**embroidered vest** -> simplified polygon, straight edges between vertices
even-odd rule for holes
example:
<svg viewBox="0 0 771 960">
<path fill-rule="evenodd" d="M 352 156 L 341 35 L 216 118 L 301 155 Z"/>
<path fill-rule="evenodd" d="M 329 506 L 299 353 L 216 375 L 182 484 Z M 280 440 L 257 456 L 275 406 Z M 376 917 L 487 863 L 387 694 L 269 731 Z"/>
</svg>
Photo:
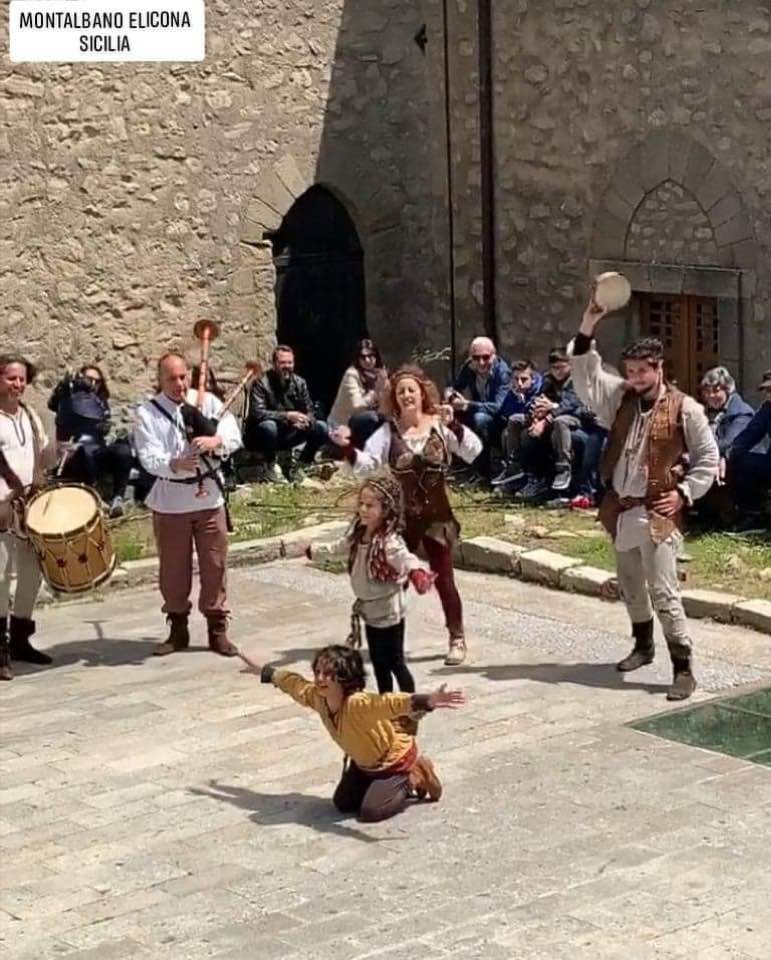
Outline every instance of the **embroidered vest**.
<svg viewBox="0 0 771 960">
<path fill-rule="evenodd" d="M 414 552 L 425 535 L 443 542 L 454 542 L 461 529 L 453 514 L 447 493 L 446 478 L 451 462 L 451 455 L 440 431 L 433 427 L 421 453 L 414 453 L 402 436 L 395 422 L 390 421 L 391 437 L 389 459 L 389 467 L 402 485 L 405 508 L 405 540 L 410 550 Z"/>
<path fill-rule="evenodd" d="M 682 510 L 673 518 L 665 518 L 650 508 L 650 503 L 661 494 L 675 489 L 682 476 L 681 462 L 687 449 L 682 422 L 682 408 L 685 394 L 668 384 L 665 392 L 655 404 L 650 414 L 651 420 L 648 437 L 647 458 L 647 488 L 646 497 L 651 537 L 657 544 L 666 540 L 676 528 L 682 527 Z M 627 437 L 637 415 L 638 397 L 632 390 L 625 394 L 611 428 L 608 441 L 600 463 L 600 474 L 605 483 L 611 483 L 614 470 L 623 452 Z M 609 489 L 600 508 L 600 520 L 614 538 L 618 519 L 621 509 L 615 491 Z"/>
</svg>

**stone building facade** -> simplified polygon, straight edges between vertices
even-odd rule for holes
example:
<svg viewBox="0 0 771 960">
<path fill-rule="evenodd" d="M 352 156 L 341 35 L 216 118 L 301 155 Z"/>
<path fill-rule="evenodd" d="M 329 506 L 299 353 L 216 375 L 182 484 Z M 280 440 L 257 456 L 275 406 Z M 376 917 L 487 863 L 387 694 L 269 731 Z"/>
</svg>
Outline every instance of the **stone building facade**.
<svg viewBox="0 0 771 960">
<path fill-rule="evenodd" d="M 623 0 L 320 0 L 277 4 L 263 0 L 211 0 L 207 5 L 207 60 L 201 64 L 12 65 L 4 53 L 0 77 L 0 333 L 4 344 L 25 350 L 41 364 L 45 388 L 66 367 L 97 357 L 108 367 L 119 402 L 129 402 L 152 385 L 154 359 L 168 347 L 194 351 L 192 324 L 203 315 L 222 323 L 213 363 L 235 371 L 243 359 L 267 356 L 276 338 L 276 268 L 271 240 L 298 199 L 315 184 L 326 188 L 351 217 L 363 255 L 367 329 L 382 345 L 391 364 L 417 353 L 442 377 L 452 348 L 459 360 L 469 336 L 488 328 L 505 354 L 543 360 L 548 349 L 574 332 L 592 274 L 606 268 L 622 269 L 634 283 L 634 303 L 602 335 L 611 360 L 624 338 L 645 327 L 670 335 L 691 375 L 717 350 L 751 394 L 760 371 L 771 366 L 771 135 L 771 4 L 757 0 Z M 483 204 L 485 179 L 493 185 L 491 209 Z M 7 6 L 2 12 L 2 44 L 7 44 Z"/>
</svg>

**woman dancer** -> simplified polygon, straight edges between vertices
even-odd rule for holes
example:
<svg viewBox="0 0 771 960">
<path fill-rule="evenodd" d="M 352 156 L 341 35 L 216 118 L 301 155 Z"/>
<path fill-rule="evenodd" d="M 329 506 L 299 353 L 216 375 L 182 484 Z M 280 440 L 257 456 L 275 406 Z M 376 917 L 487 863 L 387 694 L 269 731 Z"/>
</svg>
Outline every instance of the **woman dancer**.
<svg viewBox="0 0 771 960">
<path fill-rule="evenodd" d="M 405 503 L 405 541 L 410 551 L 415 552 L 422 546 L 432 571 L 436 574 L 436 587 L 441 600 L 449 636 L 449 646 L 445 665 L 459 665 L 465 660 L 467 651 L 461 601 L 454 579 L 452 554 L 460 529 L 449 502 L 446 478 L 454 455 L 471 464 L 481 452 L 482 443 L 474 433 L 455 419 L 451 407 L 441 405 L 437 388 L 418 367 L 404 366 L 394 373 L 383 396 L 383 411 L 388 419 L 370 438 L 361 452 L 351 444 L 350 430 L 339 428 L 330 436 L 342 449 L 343 456 L 352 464 L 355 475 L 364 476 L 387 464 L 401 484 Z"/>
</svg>

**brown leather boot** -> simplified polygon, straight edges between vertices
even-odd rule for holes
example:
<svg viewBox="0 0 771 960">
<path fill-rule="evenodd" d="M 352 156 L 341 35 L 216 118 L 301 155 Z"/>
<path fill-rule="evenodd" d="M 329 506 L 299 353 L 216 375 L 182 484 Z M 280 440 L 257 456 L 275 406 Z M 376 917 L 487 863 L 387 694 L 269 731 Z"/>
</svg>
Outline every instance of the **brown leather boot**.
<svg viewBox="0 0 771 960">
<path fill-rule="evenodd" d="M 237 649 L 229 640 L 227 636 L 227 631 L 228 619 L 226 614 L 210 614 L 206 615 L 208 631 L 208 642 L 210 649 L 214 652 L 227 657 L 232 657 L 237 655 Z"/>
<path fill-rule="evenodd" d="M 409 785 L 419 800 L 423 800 L 427 795 L 430 801 L 437 802 L 441 797 L 443 788 L 431 760 L 426 755 L 420 755 L 409 774 Z"/>
<path fill-rule="evenodd" d="M 35 632 L 35 622 L 30 619 L 17 617 L 11 614 L 10 621 L 10 656 L 12 660 L 41 665 L 47 665 L 52 663 L 52 659 L 49 655 L 35 649 L 30 643 L 29 639 Z"/>
<path fill-rule="evenodd" d="M 10 660 L 10 650 L 7 631 L 7 617 L 0 617 L 0 681 L 10 681 L 13 677 Z"/>
<path fill-rule="evenodd" d="M 691 661 L 691 657 L 676 657 L 672 656 L 674 675 L 673 682 L 667 693 L 666 699 L 670 701 L 678 701 L 687 699 L 692 695 L 696 688 L 697 684 L 692 672 Z"/>
<path fill-rule="evenodd" d="M 653 662 L 655 654 L 655 647 L 653 638 L 654 622 L 651 618 L 650 620 L 632 624 L 632 632 L 635 643 L 632 652 L 617 664 L 617 670 L 621 672 L 630 672 L 638 669 Z"/>
<path fill-rule="evenodd" d="M 153 653 L 157 656 L 164 656 L 188 648 L 190 643 L 188 625 L 189 613 L 169 613 L 166 618 L 169 625 L 169 635 L 166 640 L 156 645 Z"/>
</svg>

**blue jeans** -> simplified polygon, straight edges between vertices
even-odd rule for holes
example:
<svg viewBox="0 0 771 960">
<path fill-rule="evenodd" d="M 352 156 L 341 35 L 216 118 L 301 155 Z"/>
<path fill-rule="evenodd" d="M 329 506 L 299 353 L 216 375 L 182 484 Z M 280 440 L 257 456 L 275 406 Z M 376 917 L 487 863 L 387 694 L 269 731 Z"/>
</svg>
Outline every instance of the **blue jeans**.
<svg viewBox="0 0 771 960">
<path fill-rule="evenodd" d="M 291 449 L 297 446 L 304 445 L 299 458 L 299 463 L 310 464 L 318 451 L 328 439 L 328 428 L 324 421 L 314 420 L 307 430 L 296 429 L 286 421 L 264 420 L 250 426 L 252 427 L 247 432 L 247 449 L 262 453 L 268 463 L 274 462 L 277 451 Z"/>
<path fill-rule="evenodd" d="M 348 424 L 351 431 L 351 438 L 353 446 L 357 449 L 363 450 L 364 446 L 371 435 L 381 426 L 385 419 L 382 415 L 373 410 L 369 410 L 353 414 L 350 419 Z"/>
<path fill-rule="evenodd" d="M 771 456 L 766 453 L 748 452 L 730 461 L 727 479 L 737 507 L 740 511 L 752 514 L 762 512 L 765 500 L 771 488 Z"/>
<path fill-rule="evenodd" d="M 609 432 L 601 427 L 581 427 L 573 432 L 574 456 L 574 482 L 576 494 L 591 496 L 599 492 L 599 464 L 603 449 Z"/>
<path fill-rule="evenodd" d="M 482 451 L 474 462 L 479 471 L 486 475 L 490 473 L 490 454 L 493 447 L 499 445 L 504 422 L 496 415 L 483 411 L 463 411 L 458 414 L 458 419 L 482 440 Z"/>
</svg>

